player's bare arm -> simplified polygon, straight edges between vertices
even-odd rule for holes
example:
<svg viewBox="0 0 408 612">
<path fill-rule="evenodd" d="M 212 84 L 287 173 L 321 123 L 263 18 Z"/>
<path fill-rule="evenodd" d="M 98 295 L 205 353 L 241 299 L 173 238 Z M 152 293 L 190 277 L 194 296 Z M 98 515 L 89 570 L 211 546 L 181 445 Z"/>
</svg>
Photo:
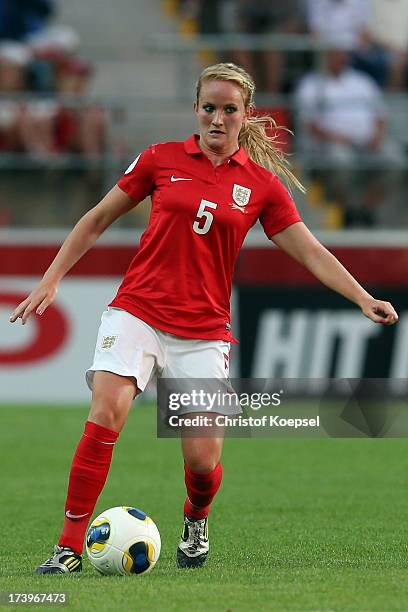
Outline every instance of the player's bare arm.
<svg viewBox="0 0 408 612">
<path fill-rule="evenodd" d="M 378 300 L 369 294 L 331 253 L 315 238 L 303 223 L 299 222 L 292 225 L 272 237 L 276 245 L 304 266 L 319 280 L 327 286 L 358 305 L 365 316 L 377 323 L 391 325 L 397 322 L 398 316 L 392 305 L 388 302 Z"/>
<path fill-rule="evenodd" d="M 10 322 L 14 322 L 20 318 L 24 326 L 30 314 L 35 310 L 38 315 L 42 315 L 45 310 L 54 300 L 57 294 L 59 282 L 80 258 L 94 245 L 98 238 L 114 221 L 127 212 L 134 206 L 135 202 L 116 185 L 115 185 L 100 202 L 79 220 L 64 242 L 55 258 L 45 273 L 42 279 L 25 300 L 18 305 L 10 317 Z"/>
</svg>

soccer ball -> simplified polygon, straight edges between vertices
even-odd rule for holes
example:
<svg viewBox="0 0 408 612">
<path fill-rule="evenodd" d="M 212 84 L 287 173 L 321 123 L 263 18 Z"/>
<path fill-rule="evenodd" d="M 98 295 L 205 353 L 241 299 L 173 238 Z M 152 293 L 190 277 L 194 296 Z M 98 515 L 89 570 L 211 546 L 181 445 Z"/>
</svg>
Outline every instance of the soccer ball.
<svg viewBox="0 0 408 612">
<path fill-rule="evenodd" d="M 102 574 L 127 576 L 135 574 L 145 574 L 153 569 L 159 557 L 161 548 L 161 541 L 159 532 L 153 520 L 140 510 L 133 507 L 122 506 L 109 509 L 95 518 L 88 529 L 86 540 L 86 551 L 91 564 Z"/>
</svg>

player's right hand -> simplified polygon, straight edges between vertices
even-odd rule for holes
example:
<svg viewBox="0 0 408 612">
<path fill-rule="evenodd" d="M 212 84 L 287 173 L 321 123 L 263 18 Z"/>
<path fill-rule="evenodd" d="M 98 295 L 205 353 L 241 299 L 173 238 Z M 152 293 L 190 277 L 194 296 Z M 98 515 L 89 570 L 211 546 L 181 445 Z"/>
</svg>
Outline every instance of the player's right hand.
<svg viewBox="0 0 408 612">
<path fill-rule="evenodd" d="M 48 306 L 54 301 L 57 294 L 58 286 L 56 283 L 45 282 L 41 281 L 33 290 L 26 299 L 19 304 L 10 316 L 10 322 L 13 323 L 20 318 L 23 325 L 25 324 L 31 313 L 35 310 L 37 315 L 42 315 Z"/>
</svg>

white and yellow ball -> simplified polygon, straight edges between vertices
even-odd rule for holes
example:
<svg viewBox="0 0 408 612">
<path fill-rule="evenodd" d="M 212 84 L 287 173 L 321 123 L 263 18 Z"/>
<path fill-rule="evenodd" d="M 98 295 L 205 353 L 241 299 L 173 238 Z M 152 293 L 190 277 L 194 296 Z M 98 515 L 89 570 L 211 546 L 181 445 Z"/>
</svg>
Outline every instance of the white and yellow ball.
<svg viewBox="0 0 408 612">
<path fill-rule="evenodd" d="M 86 540 L 86 551 L 91 564 L 101 573 L 111 575 L 123 575 L 127 576 L 145 574 L 153 569 L 159 557 L 161 548 L 161 541 L 159 532 L 153 520 L 142 511 L 136 508 L 125 506 L 121 506 L 106 510 L 94 519 L 88 529 Z"/>
</svg>

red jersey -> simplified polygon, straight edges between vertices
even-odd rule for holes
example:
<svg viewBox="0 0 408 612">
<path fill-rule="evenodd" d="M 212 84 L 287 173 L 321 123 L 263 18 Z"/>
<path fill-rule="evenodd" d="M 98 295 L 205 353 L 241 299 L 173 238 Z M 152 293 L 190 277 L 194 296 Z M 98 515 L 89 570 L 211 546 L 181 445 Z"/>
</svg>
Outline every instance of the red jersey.
<svg viewBox="0 0 408 612">
<path fill-rule="evenodd" d="M 250 159 L 242 147 L 228 160 L 215 168 L 198 146 L 198 136 L 193 136 L 184 142 L 169 142 L 151 146 L 134 161 L 117 184 L 130 197 L 138 203 L 151 194 L 152 208 L 148 225 L 140 240 L 140 248 L 130 265 L 116 296 L 110 305 L 121 308 L 159 329 L 181 337 L 233 341 L 230 322 L 230 296 L 234 265 L 241 246 L 248 231 L 259 219 L 268 238 L 301 219 L 289 194 L 276 176 Z"/>
</svg>

